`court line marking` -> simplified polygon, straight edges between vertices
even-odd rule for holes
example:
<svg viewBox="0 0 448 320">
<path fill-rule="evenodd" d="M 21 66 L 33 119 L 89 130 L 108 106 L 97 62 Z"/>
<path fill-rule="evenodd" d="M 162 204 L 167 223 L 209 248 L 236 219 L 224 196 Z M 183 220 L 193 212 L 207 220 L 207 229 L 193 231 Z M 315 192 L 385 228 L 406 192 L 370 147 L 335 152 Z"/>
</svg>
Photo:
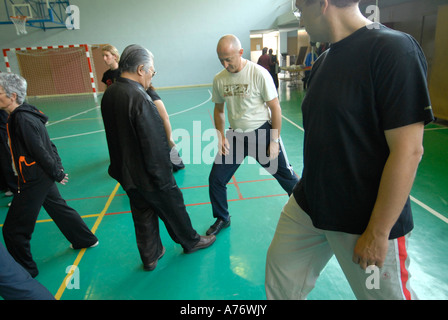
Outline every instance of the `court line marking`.
<svg viewBox="0 0 448 320">
<path fill-rule="evenodd" d="M 448 127 L 438 127 L 436 128 L 428 128 L 424 130 L 427 131 L 432 131 L 443 130 L 447 130 L 448 128 Z"/>
<path fill-rule="evenodd" d="M 86 251 L 86 248 L 82 248 L 79 253 L 77 257 L 63 281 L 58 291 L 55 296 L 55 300 L 60 300 L 66 288 L 66 285 L 71 277 L 72 277 L 74 273 Z M 99 215 L 94 225 L 91 230 L 94 235 L 96 232 L 104 216 L 116 194 L 120 185 L 118 182 L 108 199 L 105 206 Z"/>
<path fill-rule="evenodd" d="M 243 200 L 241 199 L 245 199 L 244 198 L 241 192 L 237 181 L 235 177 L 235 175 L 233 175 L 232 178 L 233 183 L 236 189 L 238 195 L 238 199 Z"/>
<path fill-rule="evenodd" d="M 228 202 L 237 202 L 241 201 L 254 200 L 268 198 L 279 197 L 288 196 L 288 194 L 286 193 L 281 193 L 283 194 L 266 195 L 262 196 L 244 197 L 233 199 L 228 199 Z M 185 204 L 185 207 L 189 207 L 206 205 L 210 205 L 212 203 L 210 202 L 199 202 L 197 203 Z M 105 214 L 105 216 L 109 216 L 132 213 L 129 209 L 128 211 L 112 212 Z M 82 216 L 82 218 L 89 218 L 99 216 L 96 214 L 92 214 L 94 215 L 90 215 Z"/>
<path fill-rule="evenodd" d="M 57 121 L 51 122 L 48 123 L 47 126 L 48 127 L 59 123 L 65 121 L 69 120 L 80 115 L 85 114 L 92 111 L 101 108 L 98 106 L 94 107 L 96 108 L 92 108 L 79 113 L 68 117 Z"/>
<path fill-rule="evenodd" d="M 283 118 L 293 125 L 294 126 L 298 128 L 299 129 L 304 132 L 304 128 L 301 127 L 297 124 L 291 120 L 286 117 L 282 114 L 282 118 Z"/>
<path fill-rule="evenodd" d="M 207 90 L 209 94 L 209 98 L 205 101 L 199 104 L 187 109 L 171 114 L 167 115 L 170 117 L 185 113 L 191 111 L 200 107 L 206 104 L 211 101 L 212 97 L 212 93 L 208 88 Z M 101 130 L 100 130 L 89 132 L 72 135 L 60 137 L 53 138 L 50 140 L 58 140 L 72 138 L 88 135 L 104 132 L 105 130 L 103 129 Z M 61 122 L 66 121 L 83 114 L 90 112 L 99 108 L 100 108 L 98 105 L 97 107 L 90 109 L 60 120 L 53 122 L 47 123 L 47 127 Z"/>
<path fill-rule="evenodd" d="M 227 201 L 231 202 L 245 200 L 249 200 L 266 198 L 273 197 L 283 196 L 287 196 L 287 193 L 278 194 L 272 195 L 268 195 L 249 197 L 243 197 L 240 193 L 237 199 L 230 199 Z M 275 181 L 275 178 L 269 178 L 265 179 L 250 180 L 234 182 L 229 181 L 228 185 L 233 185 L 238 189 L 240 184 L 245 184 L 250 183 L 270 181 Z M 106 197 L 110 199 L 111 195 L 106 195 L 102 196 L 98 196 L 82 198 L 70 199 L 65 200 L 68 202 L 71 201 L 82 201 L 91 199 L 106 198 Z M 201 186 L 182 187 L 181 190 L 207 188 L 210 186 L 208 185 L 199 185 Z M 83 219 L 99 217 L 101 213 L 99 214 L 89 214 L 81 216 Z M 201 203 L 195 203 L 185 204 L 186 207 L 193 206 L 197 206 L 201 205 L 210 204 L 210 202 L 203 202 Z M 48 223 L 54 221 L 51 219 L 44 219 L 40 220 L 37 220 L 36 223 Z M 122 212 L 103 214 L 106 216 L 118 214 L 123 213 L 128 213 L 131 211 L 126 211 Z M 114 197 L 127 196 L 124 192 L 123 194 L 115 194 Z M 4 225 L 0 224 L 0 228 Z"/>
<path fill-rule="evenodd" d="M 415 198 L 411 196 L 411 200 L 420 206 L 425 209 L 432 214 L 443 221 L 448 224 L 448 218 L 431 208 L 422 202 Z"/>
<path fill-rule="evenodd" d="M 197 105 L 188 109 L 171 114 L 167 115 L 170 117 L 175 116 L 180 114 L 185 113 L 198 108 L 202 106 L 211 101 L 212 97 L 212 94 L 210 90 L 208 88 L 207 90 L 209 94 L 209 98 L 205 101 L 200 104 Z"/>
<path fill-rule="evenodd" d="M 412 201 L 418 205 L 423 208 L 430 213 L 441 220 L 446 223 L 448 223 L 448 218 L 443 215 L 430 207 L 419 200 L 412 196 L 410 196 L 411 201 Z M 283 115 L 282 116 L 283 118 L 293 125 L 298 128 L 302 131 L 304 131 L 304 129 Z"/>
<path fill-rule="evenodd" d="M 70 138 L 93 134 L 102 132 L 106 131 L 104 129 L 100 130 L 91 132 L 84 133 L 72 135 L 61 137 L 53 138 L 50 140 L 57 140 Z"/>
</svg>

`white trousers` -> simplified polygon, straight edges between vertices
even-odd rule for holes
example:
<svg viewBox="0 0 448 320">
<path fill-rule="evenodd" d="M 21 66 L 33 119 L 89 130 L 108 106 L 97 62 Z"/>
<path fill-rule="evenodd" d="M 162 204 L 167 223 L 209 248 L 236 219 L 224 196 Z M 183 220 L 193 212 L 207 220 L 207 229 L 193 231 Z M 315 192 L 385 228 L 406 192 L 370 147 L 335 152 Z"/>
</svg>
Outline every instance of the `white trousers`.
<svg viewBox="0 0 448 320">
<path fill-rule="evenodd" d="M 284 207 L 273 239 L 267 253 L 265 286 L 268 299 L 288 300 L 293 299 L 305 299 L 314 287 L 320 273 L 334 254 L 357 299 L 400 300 L 418 299 L 409 285 L 410 273 L 408 272 L 409 258 L 406 250 L 408 235 L 400 238 L 389 241 L 389 247 L 386 259 L 382 268 L 370 267 L 364 270 L 352 261 L 353 252 L 359 236 L 347 233 L 321 230 L 314 227 L 310 218 L 300 207 L 292 195 Z"/>
</svg>

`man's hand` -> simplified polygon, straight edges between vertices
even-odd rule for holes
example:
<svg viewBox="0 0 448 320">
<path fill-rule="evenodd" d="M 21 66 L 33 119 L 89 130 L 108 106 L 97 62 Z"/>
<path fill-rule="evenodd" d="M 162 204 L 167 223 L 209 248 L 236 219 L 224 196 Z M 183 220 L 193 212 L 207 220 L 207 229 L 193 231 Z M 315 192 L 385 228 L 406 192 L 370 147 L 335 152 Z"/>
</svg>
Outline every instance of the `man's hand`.
<svg viewBox="0 0 448 320">
<path fill-rule="evenodd" d="M 356 244 L 353 255 L 353 262 L 360 265 L 361 268 L 365 270 L 369 266 L 374 265 L 380 268 L 383 266 L 387 254 L 388 248 L 388 236 L 377 237 L 373 236 L 368 230 L 361 235 Z"/>
<path fill-rule="evenodd" d="M 279 144 L 278 142 L 272 141 L 271 142 L 269 145 L 268 152 L 269 160 L 271 161 L 277 158 L 279 154 L 280 149 Z"/>
<path fill-rule="evenodd" d="M 218 151 L 220 155 L 225 155 L 225 156 L 229 155 L 229 153 L 230 147 L 229 142 L 227 138 L 223 138 L 225 139 L 219 139 L 218 146 Z M 218 133 L 219 135 L 219 132 Z"/>
</svg>

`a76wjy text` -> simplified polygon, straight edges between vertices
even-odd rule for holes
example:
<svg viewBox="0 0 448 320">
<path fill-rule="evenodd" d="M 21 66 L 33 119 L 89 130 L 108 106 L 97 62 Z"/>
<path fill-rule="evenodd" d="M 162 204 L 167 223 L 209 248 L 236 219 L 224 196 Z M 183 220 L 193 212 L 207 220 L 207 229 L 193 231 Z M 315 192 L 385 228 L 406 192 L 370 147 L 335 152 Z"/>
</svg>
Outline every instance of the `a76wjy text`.
<svg viewBox="0 0 448 320">
<path fill-rule="evenodd" d="M 181 315 L 197 315 L 211 317 L 215 314 L 228 315 L 242 315 L 263 316 L 266 311 L 267 305 L 253 305 L 241 304 L 226 305 L 221 308 L 217 308 L 209 306 L 205 307 L 189 305 L 181 307 L 180 312 Z"/>
</svg>

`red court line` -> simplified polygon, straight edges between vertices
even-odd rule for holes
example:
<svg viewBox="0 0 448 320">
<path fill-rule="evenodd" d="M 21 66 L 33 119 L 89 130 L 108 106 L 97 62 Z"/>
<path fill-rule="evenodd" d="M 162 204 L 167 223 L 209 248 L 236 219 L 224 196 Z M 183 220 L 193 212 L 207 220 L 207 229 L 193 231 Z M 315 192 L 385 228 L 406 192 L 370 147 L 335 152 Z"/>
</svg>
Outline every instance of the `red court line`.
<svg viewBox="0 0 448 320">
<path fill-rule="evenodd" d="M 254 180 L 240 181 L 236 182 L 236 180 L 228 183 L 228 185 L 246 184 L 247 183 L 261 182 L 275 180 L 275 178 L 269 178 L 267 179 L 260 179 Z M 67 199 L 66 201 L 79 201 L 92 199 L 105 198 L 109 197 L 111 195 L 104 195 L 100 196 L 95 196 L 80 198 Z M 202 188 L 207 188 L 210 186 L 208 185 L 199 185 L 201 186 L 182 187 L 181 190 L 195 189 Z M 117 194 L 115 197 L 127 195 L 125 194 Z"/>
<path fill-rule="evenodd" d="M 253 200 L 265 198 L 278 197 L 287 195 L 287 193 L 283 193 L 285 194 L 268 195 L 264 196 L 260 196 L 250 197 L 244 198 L 244 197 L 236 199 L 231 199 L 227 201 L 229 202 L 236 202 L 240 201 Z M 125 211 L 117 212 L 106 213 L 105 216 L 109 216 L 123 214 L 131 213 L 130 209 L 129 211 Z M 186 207 L 196 206 L 207 205 L 211 203 L 209 202 L 203 202 L 201 203 L 185 204 Z"/>
<path fill-rule="evenodd" d="M 243 199 L 243 197 L 237 182 L 235 176 L 232 176 L 232 180 L 234 184 L 238 194 L 239 199 Z"/>
</svg>

